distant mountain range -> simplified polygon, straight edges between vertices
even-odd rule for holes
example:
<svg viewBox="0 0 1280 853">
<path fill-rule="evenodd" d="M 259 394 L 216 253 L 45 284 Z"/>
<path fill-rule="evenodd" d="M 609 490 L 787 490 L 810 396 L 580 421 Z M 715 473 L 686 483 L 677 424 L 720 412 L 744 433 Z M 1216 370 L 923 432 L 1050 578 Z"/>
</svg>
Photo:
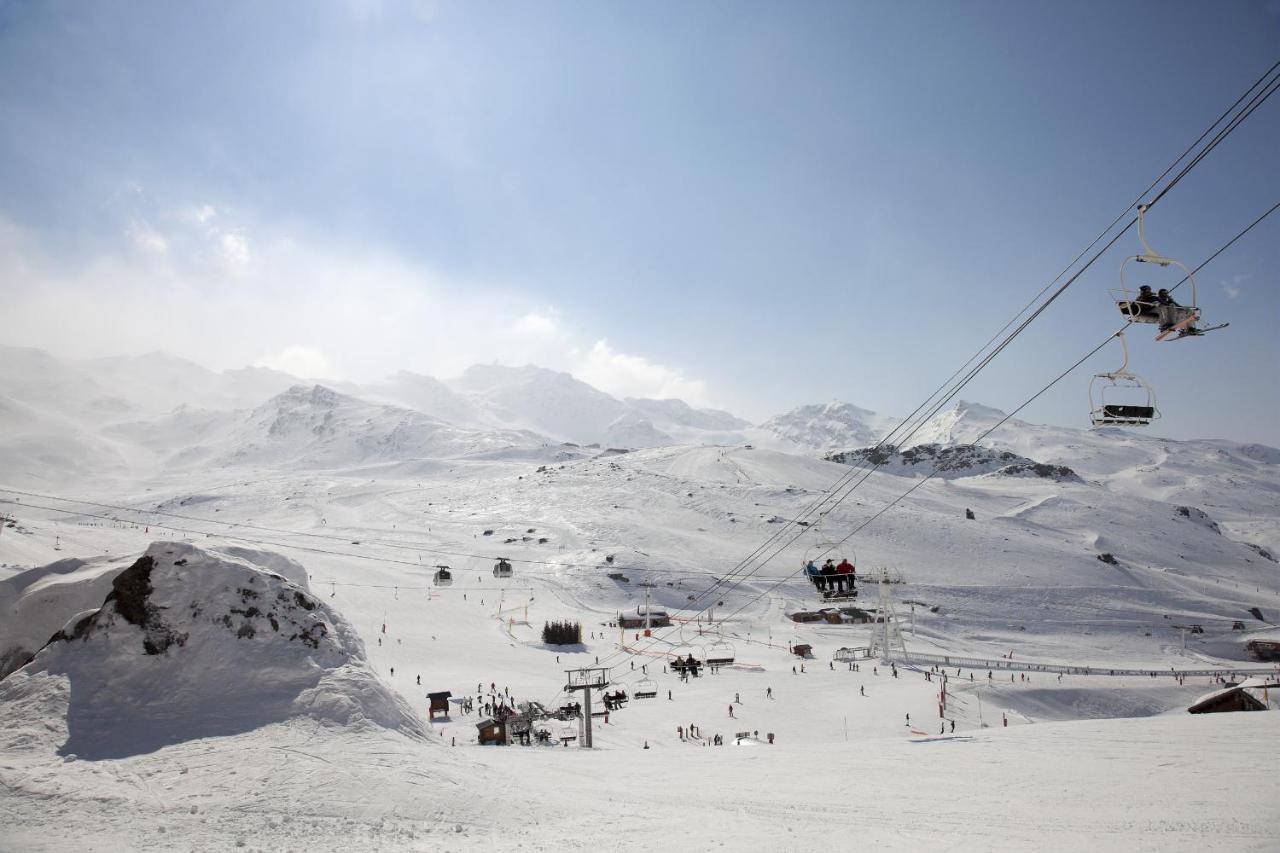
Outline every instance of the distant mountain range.
<svg viewBox="0 0 1280 853">
<path fill-rule="evenodd" d="M 790 453 L 825 456 L 872 446 L 901 424 L 900 419 L 841 402 L 806 405 L 754 425 L 725 411 L 695 408 L 677 399 L 615 398 L 568 374 L 532 366 L 476 365 L 449 382 L 405 370 L 375 384 L 315 383 L 262 367 L 216 372 L 164 353 L 80 361 L 61 359 L 40 350 L 0 347 L 0 467 L 9 483 L 44 484 L 92 476 L 128 478 L 160 468 L 179 469 L 193 465 L 334 468 L 435 459 L 517 456 L 552 461 L 596 448 L 639 449 L 672 445 L 750 445 Z M 1244 487 L 1270 489 L 1270 480 L 1255 473 L 1280 463 L 1280 449 L 1220 441 L 1175 442 L 1113 430 L 1081 430 L 1011 421 L 985 444 L 1037 463 L 1068 466 L 1081 476 L 1109 478 L 1127 472 L 1114 486 L 1147 494 L 1175 469 L 1178 485 L 1166 485 L 1171 498 L 1194 504 L 1196 477 L 1234 477 Z M 1005 414 L 977 403 L 960 401 L 905 436 L 893 436 L 897 452 L 924 445 L 942 448 L 972 444 Z M 926 469 L 910 459 L 896 466 L 906 474 Z"/>
</svg>

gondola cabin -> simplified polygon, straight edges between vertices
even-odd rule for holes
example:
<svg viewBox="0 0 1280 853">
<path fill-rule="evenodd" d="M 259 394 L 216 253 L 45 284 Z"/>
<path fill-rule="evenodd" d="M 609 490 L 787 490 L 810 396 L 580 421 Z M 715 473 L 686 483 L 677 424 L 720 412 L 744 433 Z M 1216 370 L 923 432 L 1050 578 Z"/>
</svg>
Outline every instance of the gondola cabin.
<svg viewBox="0 0 1280 853">
<path fill-rule="evenodd" d="M 497 578 L 509 578 L 513 576 L 513 569 L 511 563 L 504 559 L 500 559 L 495 564 L 493 570 L 493 576 Z"/>
<path fill-rule="evenodd" d="M 434 585 L 444 587 L 451 586 L 453 582 L 452 572 L 448 566 L 440 565 L 437 569 L 433 576 L 433 581 Z"/>
</svg>

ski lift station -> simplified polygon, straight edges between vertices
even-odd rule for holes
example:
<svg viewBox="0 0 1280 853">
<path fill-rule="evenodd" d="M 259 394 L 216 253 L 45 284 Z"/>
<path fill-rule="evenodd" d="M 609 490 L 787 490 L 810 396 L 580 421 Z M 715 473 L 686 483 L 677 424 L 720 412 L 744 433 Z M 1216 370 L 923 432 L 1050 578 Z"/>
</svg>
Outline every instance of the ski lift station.
<svg viewBox="0 0 1280 853">
<path fill-rule="evenodd" d="M 618 616 L 618 623 L 620 627 L 626 629 L 649 628 L 661 628 L 670 627 L 672 623 L 668 612 L 660 609 L 641 606 L 637 608 L 636 615 L 625 614 Z"/>
</svg>

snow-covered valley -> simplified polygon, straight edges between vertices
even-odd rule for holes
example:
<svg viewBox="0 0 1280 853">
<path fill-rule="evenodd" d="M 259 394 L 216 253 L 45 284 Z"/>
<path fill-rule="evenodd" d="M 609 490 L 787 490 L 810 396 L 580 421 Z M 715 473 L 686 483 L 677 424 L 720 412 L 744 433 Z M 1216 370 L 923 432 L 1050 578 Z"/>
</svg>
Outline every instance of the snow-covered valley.
<svg viewBox="0 0 1280 853">
<path fill-rule="evenodd" d="M 215 374 L 161 355 L 90 365 L 14 349 L 0 386 L 0 663 L 0 780 L 14 849 L 59 849 L 94 838 L 99 849 L 186 848 L 500 849 L 655 848 L 677 827 L 690 848 L 791 849 L 858 841 L 896 849 L 1059 849 L 1085 842 L 1104 849 L 1275 849 L 1277 714 L 1187 715 L 1186 708 L 1231 672 L 1274 672 L 1245 653 L 1247 639 L 1275 636 L 1280 606 L 1280 450 L 1225 441 L 1180 441 L 1012 422 L 971 446 L 1003 413 L 965 402 L 943 411 L 900 448 L 875 450 L 880 467 L 819 523 L 809 510 L 900 421 L 843 403 L 804 407 L 754 426 L 732 415 L 668 401 L 619 400 L 561 373 L 486 367 L 450 383 L 402 373 L 378 385 L 329 387 L 262 370 Z M 594 751 L 559 746 L 581 732 L 575 720 L 543 721 L 554 746 L 481 747 L 475 742 L 485 703 L 565 705 L 565 671 L 600 664 L 632 699 L 595 725 Z M 855 562 L 862 592 L 852 605 L 875 614 L 883 569 L 907 649 L 925 663 L 832 660 L 838 649 L 870 646 L 880 625 L 788 617 L 829 606 L 799 570 L 822 554 Z M 124 618 L 117 585 L 147 554 L 156 561 L 146 605 L 181 643 L 149 648 L 147 619 Z M 734 663 L 684 681 L 669 666 L 674 654 L 732 646 Z M 647 600 L 675 619 L 649 637 L 615 624 Z M 581 621 L 582 645 L 559 648 L 541 642 L 544 621 Z M 426 694 L 437 690 L 476 704 L 429 721 Z M 328 644 L 292 643 L 321 623 Z M 493 575 L 499 556 L 515 567 L 509 580 Z M 773 559 L 745 561 L 765 542 Z M 446 563 L 454 584 L 432 582 Z M 650 681 L 655 698 L 633 696 Z"/>
</svg>

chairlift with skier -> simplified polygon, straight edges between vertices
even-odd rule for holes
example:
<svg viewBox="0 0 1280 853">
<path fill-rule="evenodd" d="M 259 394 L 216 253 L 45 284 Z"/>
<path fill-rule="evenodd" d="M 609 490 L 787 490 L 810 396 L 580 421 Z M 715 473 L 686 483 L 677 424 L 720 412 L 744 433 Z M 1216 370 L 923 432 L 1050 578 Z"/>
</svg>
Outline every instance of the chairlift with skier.
<svg viewBox="0 0 1280 853">
<path fill-rule="evenodd" d="M 1127 257 L 1122 262 L 1120 272 L 1120 289 L 1110 291 L 1120 312 L 1132 322 L 1157 325 L 1159 329 L 1156 341 L 1173 340 L 1202 335 L 1209 331 L 1225 328 L 1228 323 L 1206 326 L 1197 325 L 1201 318 L 1201 311 L 1197 303 L 1197 287 L 1193 272 L 1182 262 L 1162 256 L 1152 250 L 1145 237 L 1145 214 L 1150 206 L 1141 203 L 1137 208 L 1138 232 L 1143 251 L 1139 254 Z M 1184 282 L 1190 287 L 1190 305 L 1182 305 L 1176 302 L 1166 288 L 1154 293 L 1148 284 L 1132 290 L 1125 279 L 1131 263 L 1151 264 L 1161 268 L 1173 267 L 1184 272 L 1184 278 L 1175 287 Z"/>
</svg>

